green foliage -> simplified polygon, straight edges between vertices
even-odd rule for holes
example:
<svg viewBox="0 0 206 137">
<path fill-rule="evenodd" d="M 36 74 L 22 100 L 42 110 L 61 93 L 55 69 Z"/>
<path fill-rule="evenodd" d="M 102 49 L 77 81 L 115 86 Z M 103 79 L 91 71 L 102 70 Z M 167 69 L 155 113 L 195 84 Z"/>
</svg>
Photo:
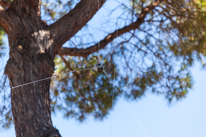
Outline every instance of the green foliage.
<svg viewBox="0 0 206 137">
<path fill-rule="evenodd" d="M 169 45 L 170 49 L 174 54 L 175 56 L 180 57 L 180 56 L 184 58 L 184 63 L 186 63 L 186 65 L 192 65 L 193 61 L 196 59 L 200 60 L 202 63 L 204 67 L 205 65 L 204 57 L 206 54 L 205 46 L 206 40 L 205 34 L 206 24 L 206 11 L 204 10 L 206 5 L 194 2 L 195 3 L 188 2 L 185 6 L 180 9 L 179 6 L 183 3 L 179 3 L 175 4 L 175 2 L 172 6 L 175 11 L 175 13 L 180 16 L 173 18 L 174 21 L 170 27 L 168 27 L 168 30 L 175 29 L 177 30 L 178 41 L 170 42 L 171 45 Z M 186 16 L 181 16 L 184 15 Z"/>
<path fill-rule="evenodd" d="M 195 60 L 199 60 L 205 68 L 206 44 L 206 5 L 205 1 L 197 0 L 192 1 L 184 0 L 175 0 L 169 1 L 165 0 L 146 16 L 143 23 L 136 30 L 123 34 L 112 42 L 104 49 L 100 51 L 102 58 L 104 68 L 111 79 L 111 83 L 103 72 L 98 72 L 93 69 L 67 73 L 80 67 L 86 62 L 93 60 L 95 53 L 85 58 L 81 58 L 64 56 L 65 60 L 58 56 L 55 57 L 56 70 L 55 74 L 59 75 L 53 79 L 51 86 L 51 112 L 62 111 L 67 118 L 73 117 L 81 121 L 85 120 L 87 116 L 92 115 L 97 119 L 103 119 L 109 112 L 112 108 L 112 97 L 114 92 L 114 99 L 113 103 L 115 104 L 119 96 L 123 96 L 128 100 L 138 100 L 145 95 L 146 91 L 155 94 L 165 96 L 166 100 L 171 103 L 174 100 L 179 100 L 186 97 L 191 88 L 193 83 L 189 68 Z M 152 0 L 129 0 L 126 5 L 121 4 L 122 13 L 116 18 L 116 22 L 109 18 L 104 28 L 111 32 L 117 28 L 126 26 L 137 20 L 140 14 L 145 7 L 151 4 Z M 79 0 L 71 0 L 66 2 L 58 0 L 53 1 L 45 0 L 41 2 L 43 7 L 42 18 L 49 24 L 57 20 L 71 10 Z M 84 32 L 78 33 L 64 46 L 70 47 L 85 48 L 92 46 L 96 42 L 94 39 L 96 32 L 89 28 L 87 23 L 88 30 L 83 28 Z M 7 128 L 10 124 L 12 119 L 10 113 L 10 107 L 5 103 L 6 109 L 0 107 L 1 115 L 5 115 L 4 122 Z M 82 68 L 93 68 L 96 62 L 97 61 L 93 61 Z M 0 27 L 0 48 L 3 46 L 2 37 L 4 33 Z M 112 81 L 118 91 L 113 90 Z M 2 101 L 9 100 L 8 97 Z"/>
<path fill-rule="evenodd" d="M 41 18 L 49 23 L 54 21 L 57 20 L 68 12 L 73 8 L 75 4 L 79 2 L 79 0 L 70 0 L 66 1 L 56 0 L 43 0 L 42 2 L 42 6 L 44 10 L 43 11 L 42 15 L 43 17 Z"/>
<path fill-rule="evenodd" d="M 60 57 L 56 57 L 55 63 L 58 67 L 56 71 L 59 76 L 55 78 L 52 88 L 53 97 L 52 98 L 52 110 L 54 111 L 57 109 L 64 112 L 65 117 L 74 117 L 82 121 L 86 118 L 87 115 L 91 113 L 94 117 L 98 119 L 102 119 L 106 115 L 107 115 L 112 106 L 113 87 L 109 80 L 103 72 L 98 72 L 94 70 L 94 66 L 96 62 L 96 60 L 85 66 L 83 68 L 93 68 L 88 70 L 82 70 L 80 69 L 73 72 L 69 73 L 68 72 L 76 69 L 81 67 L 86 60 L 84 59 L 71 58 L 67 58 L 67 68 L 61 61 Z M 114 70 L 115 66 L 112 62 L 105 59 L 104 62 L 104 69 L 108 72 L 110 77 L 114 75 Z M 114 101 L 117 97 L 117 93 L 114 93 Z M 91 58 L 87 60 L 92 60 Z M 116 71 L 115 75 L 117 75 Z"/>
<path fill-rule="evenodd" d="M 4 37 L 5 33 L 2 27 L 0 25 L 0 57 L 2 57 L 3 56 L 5 51 L 4 52 L 5 46 L 3 40 L 3 35 Z"/>
</svg>

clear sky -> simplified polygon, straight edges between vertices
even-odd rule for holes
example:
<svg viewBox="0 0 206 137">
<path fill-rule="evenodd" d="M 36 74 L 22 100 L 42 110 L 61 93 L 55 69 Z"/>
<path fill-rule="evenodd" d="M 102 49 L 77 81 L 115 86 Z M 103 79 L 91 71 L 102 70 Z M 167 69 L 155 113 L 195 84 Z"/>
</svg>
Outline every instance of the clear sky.
<svg viewBox="0 0 206 137">
<path fill-rule="evenodd" d="M 136 116 L 146 131 L 149 137 L 206 137 L 206 76 L 206 70 L 201 70 L 197 62 L 191 70 L 194 82 L 194 86 L 185 99 L 174 103 L 169 106 L 167 101 L 163 96 L 159 96 L 149 93 L 148 93 L 140 100 L 136 102 L 127 102 L 129 106 Z M 64 119 L 59 112 L 56 116 L 52 115 L 52 118 L 54 126 L 59 129 L 60 132 L 63 137 L 147 137 L 147 136 L 142 129 L 128 109 L 121 98 L 117 102 L 113 109 L 107 117 L 102 121 L 96 121 L 91 118 L 82 123 L 77 122 L 73 119 Z M 0 131 L 0 137 L 15 137 L 15 133 L 14 128 L 10 128 L 12 129 Z"/>
<path fill-rule="evenodd" d="M 186 98 L 181 101 L 176 102 L 169 106 L 166 101 L 163 97 L 152 94 L 148 94 L 137 102 L 132 102 L 128 104 L 150 137 L 206 137 L 206 80 L 205 82 L 206 74 L 206 70 L 201 70 L 201 69 L 196 62 L 195 67 L 191 68 L 195 83 L 192 91 L 190 91 Z M 87 120 L 83 123 L 78 122 L 73 119 L 63 119 L 60 113 L 56 115 L 57 116 L 52 115 L 53 123 L 60 132 L 63 137 L 128 137 L 147 137 L 143 130 L 141 128 L 122 100 L 120 99 L 117 103 L 114 108 L 105 120 L 101 121 L 95 121 L 91 118 Z M 3 131 L 0 132 L 0 137 L 15 137 L 15 132 L 13 127 L 12 129 Z"/>
</svg>

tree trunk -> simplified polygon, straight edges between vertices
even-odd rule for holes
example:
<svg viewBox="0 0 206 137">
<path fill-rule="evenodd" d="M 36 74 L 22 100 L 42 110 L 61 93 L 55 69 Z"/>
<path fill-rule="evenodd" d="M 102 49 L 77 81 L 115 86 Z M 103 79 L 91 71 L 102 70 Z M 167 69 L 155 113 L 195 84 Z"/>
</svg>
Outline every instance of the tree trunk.
<svg viewBox="0 0 206 137">
<path fill-rule="evenodd" d="M 9 40 L 10 52 L 9 54 L 10 56 L 5 69 L 5 74 L 7 74 L 9 78 L 11 87 L 13 87 L 44 78 L 51 77 L 54 71 L 54 65 L 53 61 L 54 57 L 52 50 L 53 39 L 45 24 L 43 24 L 39 18 L 32 18 L 28 15 L 19 16 L 12 11 L 10 11 L 10 22 L 9 26 L 13 27 L 7 32 Z M 13 115 L 16 134 L 17 137 L 60 137 L 58 130 L 53 127 L 51 118 L 50 103 L 50 94 L 49 89 L 51 80 L 49 79 L 47 80 L 11 89 L 11 95 L 12 111 Z"/>
<path fill-rule="evenodd" d="M 82 0 L 76 5 L 74 9 L 57 21 L 49 26 L 48 26 L 41 21 L 40 12 L 41 0 L 14 0 L 11 4 L 8 9 L 5 9 L 0 6 L 0 24 L 5 30 L 8 36 L 10 51 L 10 56 L 5 69 L 5 73 L 9 78 L 11 87 L 11 96 L 12 110 L 16 134 L 17 137 L 60 137 L 58 130 L 53 127 L 51 120 L 49 86 L 50 88 L 50 79 L 19 87 L 13 88 L 12 87 L 18 86 L 30 82 L 53 76 L 54 66 L 53 60 L 55 55 L 65 42 L 77 33 L 94 15 L 105 2 L 107 0 Z"/>
</svg>

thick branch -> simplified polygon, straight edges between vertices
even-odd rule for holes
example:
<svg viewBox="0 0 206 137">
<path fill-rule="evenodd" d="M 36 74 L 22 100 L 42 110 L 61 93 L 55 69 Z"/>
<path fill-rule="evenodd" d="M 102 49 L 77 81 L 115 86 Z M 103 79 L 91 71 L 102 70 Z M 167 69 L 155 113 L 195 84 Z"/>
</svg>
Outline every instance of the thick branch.
<svg viewBox="0 0 206 137">
<path fill-rule="evenodd" d="M 11 5 L 12 8 L 15 9 L 16 12 L 20 14 L 30 14 L 32 16 L 38 16 L 39 18 L 40 14 L 40 6 L 41 0 L 13 0 L 12 4 Z"/>
<path fill-rule="evenodd" d="M 0 5 L 4 7 L 8 7 L 6 8 L 10 7 L 10 2 L 9 2 L 5 0 L 0 0 Z"/>
<path fill-rule="evenodd" d="M 55 43 L 53 49 L 54 53 L 55 52 L 60 49 L 62 45 L 78 32 L 82 27 L 86 25 L 86 24 L 94 15 L 98 10 L 98 0 L 81 0 L 76 6 L 76 7 L 67 14 L 60 19 L 56 22 L 54 24 L 50 25 L 50 29 L 55 39 Z M 106 0 L 99 0 L 99 7 L 100 7 L 104 4 Z"/>
<path fill-rule="evenodd" d="M 161 1 L 157 1 L 144 8 L 143 9 L 139 17 L 136 22 L 132 23 L 129 25 L 117 30 L 112 33 L 111 33 L 104 38 L 104 39 L 99 42 L 100 44 L 100 49 L 103 49 L 107 44 L 111 42 L 117 37 L 123 34 L 132 31 L 130 30 L 134 30 L 140 27 L 141 24 L 144 23 L 144 20 L 147 14 L 157 6 L 160 2 Z M 97 51 L 98 51 L 98 43 L 94 45 L 85 49 L 71 48 L 66 48 L 62 47 L 57 53 L 57 54 L 62 56 L 62 55 L 79 56 L 85 57 Z"/>
<path fill-rule="evenodd" d="M 9 19 L 8 14 L 4 8 L 0 6 L 0 26 L 4 26 L 2 27 L 8 32 L 9 27 L 8 22 Z"/>
</svg>

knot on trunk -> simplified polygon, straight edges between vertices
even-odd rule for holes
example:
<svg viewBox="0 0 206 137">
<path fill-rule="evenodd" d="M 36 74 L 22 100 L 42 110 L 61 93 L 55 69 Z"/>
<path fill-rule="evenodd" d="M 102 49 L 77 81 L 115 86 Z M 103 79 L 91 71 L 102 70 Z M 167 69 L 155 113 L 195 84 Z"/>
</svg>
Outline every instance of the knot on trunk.
<svg viewBox="0 0 206 137">
<path fill-rule="evenodd" d="M 26 37 L 22 37 L 24 38 L 19 38 L 17 44 L 14 45 L 17 50 L 20 54 L 24 54 L 28 52 L 29 46 L 31 44 L 31 40 L 30 40 Z"/>
</svg>

